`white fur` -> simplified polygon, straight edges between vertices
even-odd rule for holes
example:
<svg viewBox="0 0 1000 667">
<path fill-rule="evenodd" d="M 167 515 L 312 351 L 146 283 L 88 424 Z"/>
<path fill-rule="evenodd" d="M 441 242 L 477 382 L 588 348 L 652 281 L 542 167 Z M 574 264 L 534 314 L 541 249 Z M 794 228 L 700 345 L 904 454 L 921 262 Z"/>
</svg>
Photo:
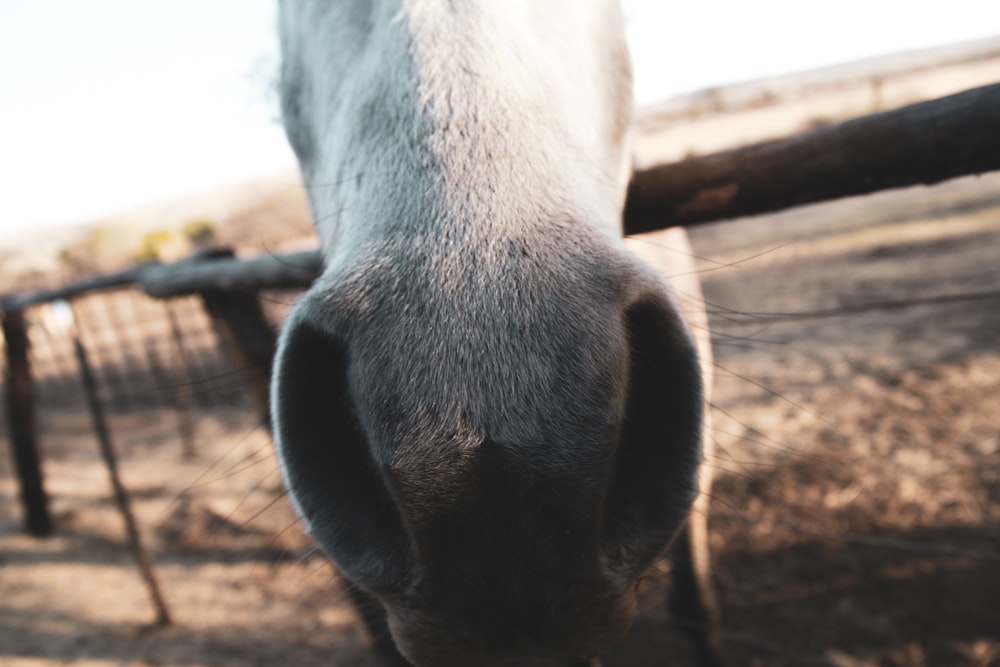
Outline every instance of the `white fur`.
<svg viewBox="0 0 1000 667">
<path fill-rule="evenodd" d="M 281 12 L 283 116 L 299 159 L 326 259 L 324 273 L 288 318 L 277 355 L 272 401 L 276 438 L 291 494 L 316 538 L 355 584 L 380 602 L 399 649 L 417 666 L 489 664 L 499 658 L 534 656 L 578 660 L 602 653 L 621 638 L 631 619 L 636 578 L 678 530 L 696 493 L 702 396 L 692 338 L 667 283 L 622 243 L 620 215 L 626 185 L 631 98 L 629 63 L 616 4 L 601 0 L 285 0 Z"/>
</svg>

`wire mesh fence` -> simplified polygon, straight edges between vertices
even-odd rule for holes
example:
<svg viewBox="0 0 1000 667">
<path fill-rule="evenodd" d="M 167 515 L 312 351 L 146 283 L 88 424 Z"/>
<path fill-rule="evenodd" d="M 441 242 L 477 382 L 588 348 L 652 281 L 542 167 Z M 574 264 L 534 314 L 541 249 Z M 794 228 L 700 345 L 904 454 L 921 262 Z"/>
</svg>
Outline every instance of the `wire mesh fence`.
<svg viewBox="0 0 1000 667">
<path fill-rule="evenodd" d="M 153 299 L 134 287 L 79 296 L 71 304 L 80 334 L 94 365 L 100 399 L 109 411 L 123 413 L 174 406 L 181 400 L 197 410 L 247 405 L 246 375 L 248 369 L 240 365 L 231 341 L 219 333 L 198 295 Z M 25 314 L 34 397 L 40 423 L 53 411 L 84 407 L 84 399 L 71 339 L 55 318 L 51 304 L 43 304 L 26 309 Z M 260 299 L 269 325 L 276 331 L 288 308 L 298 295 L 296 290 L 271 290 Z"/>
</svg>

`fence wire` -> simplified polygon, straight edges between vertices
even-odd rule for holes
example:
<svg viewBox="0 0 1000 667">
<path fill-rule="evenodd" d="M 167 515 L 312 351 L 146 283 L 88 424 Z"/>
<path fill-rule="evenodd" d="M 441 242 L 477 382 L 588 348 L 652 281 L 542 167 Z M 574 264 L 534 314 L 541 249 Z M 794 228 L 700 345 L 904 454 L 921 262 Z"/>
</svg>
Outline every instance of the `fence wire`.
<svg viewBox="0 0 1000 667">
<path fill-rule="evenodd" d="M 211 410 L 222 407 L 244 407 L 248 402 L 243 373 L 229 344 L 216 331 L 198 295 L 154 300 L 134 287 L 85 295 L 73 299 L 71 305 L 81 337 L 94 366 L 101 401 L 111 413 L 126 413 L 175 406 L 180 399 L 196 410 Z M 25 312 L 33 388 L 38 419 L 43 426 L 47 415 L 57 411 L 84 407 L 84 397 L 70 336 L 59 324 L 50 303 L 28 308 Z M 276 330 L 299 292 L 287 290 L 270 290 L 260 297 L 268 323 Z"/>
</svg>

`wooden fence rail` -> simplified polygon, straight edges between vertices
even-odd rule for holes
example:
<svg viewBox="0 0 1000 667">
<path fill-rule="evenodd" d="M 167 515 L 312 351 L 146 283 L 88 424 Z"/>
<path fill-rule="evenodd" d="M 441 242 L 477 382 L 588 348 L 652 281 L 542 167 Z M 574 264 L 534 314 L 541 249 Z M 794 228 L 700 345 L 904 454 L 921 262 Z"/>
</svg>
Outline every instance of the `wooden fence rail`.
<svg viewBox="0 0 1000 667">
<path fill-rule="evenodd" d="M 632 234 L 675 226 L 685 226 L 780 210 L 788 207 L 900 187 L 931 183 L 1000 169 L 1000 82 L 946 97 L 841 122 L 782 139 L 636 171 L 630 184 L 624 214 L 624 232 Z M 159 298 L 217 290 L 255 291 L 266 288 L 307 287 L 319 273 L 322 261 L 318 250 L 243 258 L 210 252 L 170 264 L 147 263 L 116 273 L 90 278 L 66 287 L 0 297 L 0 311 L 7 312 L 103 289 L 139 285 L 148 295 Z"/>
<path fill-rule="evenodd" d="M 1000 82 L 938 99 L 841 122 L 789 137 L 655 167 L 634 174 L 624 214 L 625 233 L 637 233 L 676 225 L 685 226 L 775 211 L 794 206 L 900 187 L 935 183 L 960 176 L 1000 169 Z"/>
<path fill-rule="evenodd" d="M 29 342 L 22 310 L 2 312 L 2 329 L 6 347 L 7 362 L 4 380 L 6 385 L 6 408 L 8 416 L 13 457 L 20 484 L 20 495 L 25 514 L 25 530 L 30 534 L 41 537 L 51 535 L 52 523 L 45 494 L 37 444 L 36 413 L 31 381 L 30 363 L 28 354 Z"/>
</svg>

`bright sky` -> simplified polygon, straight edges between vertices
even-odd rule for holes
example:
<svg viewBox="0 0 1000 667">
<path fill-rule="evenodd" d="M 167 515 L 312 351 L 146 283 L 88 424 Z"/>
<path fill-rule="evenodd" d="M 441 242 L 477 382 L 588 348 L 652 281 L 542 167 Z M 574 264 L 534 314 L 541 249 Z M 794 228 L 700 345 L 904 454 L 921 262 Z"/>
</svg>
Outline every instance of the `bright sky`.
<svg viewBox="0 0 1000 667">
<path fill-rule="evenodd" d="M 273 0 L 173 0 L 169 2 L 137 2 L 133 0 L 6 0 L 0 3 L 0 235 L 19 228 L 94 219 L 132 206 L 283 170 L 293 165 L 267 85 L 277 61 Z M 841 0 L 819 4 L 799 0 L 624 0 L 637 76 L 637 97 L 647 101 L 714 85 L 818 67 L 854 59 L 1000 34 L 1000 3 L 996 0 L 950 0 L 946 3 L 905 0 Z"/>
</svg>

